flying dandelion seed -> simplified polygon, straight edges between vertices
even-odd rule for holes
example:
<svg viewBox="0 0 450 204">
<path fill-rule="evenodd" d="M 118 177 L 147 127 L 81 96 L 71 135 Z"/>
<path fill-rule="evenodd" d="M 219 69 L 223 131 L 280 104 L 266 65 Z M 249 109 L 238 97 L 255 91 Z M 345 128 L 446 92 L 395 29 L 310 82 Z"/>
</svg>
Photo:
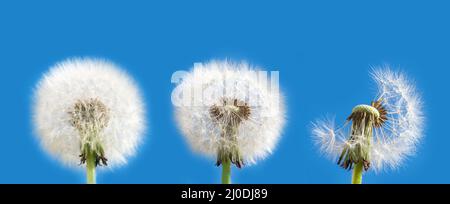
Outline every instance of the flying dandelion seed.
<svg viewBox="0 0 450 204">
<path fill-rule="evenodd" d="M 83 59 L 69 59 L 54 66 L 44 76 L 39 83 L 35 92 L 34 115 L 35 128 L 44 149 L 60 161 L 69 166 L 86 166 L 87 170 L 88 183 L 95 183 L 95 170 L 96 166 L 111 167 L 119 166 L 126 163 L 128 157 L 134 155 L 143 135 L 145 127 L 144 108 L 140 94 L 134 82 L 126 73 L 110 62 L 103 60 L 85 58 Z"/>
<path fill-rule="evenodd" d="M 337 158 L 337 163 L 346 170 L 354 169 L 352 183 L 362 183 L 362 171 L 368 171 L 371 167 L 376 171 L 388 168 L 393 169 L 397 168 L 405 159 L 405 158 L 414 154 L 417 146 L 421 139 L 424 119 L 422 112 L 422 104 L 421 99 L 414 86 L 406 77 L 403 73 L 393 71 L 388 67 L 375 68 L 372 73 L 372 77 L 376 82 L 378 89 L 378 97 L 369 105 L 359 105 L 355 107 L 342 128 L 336 128 L 333 120 L 322 120 L 316 121 L 313 125 L 312 133 L 315 141 L 321 151 L 332 158 Z"/>
<path fill-rule="evenodd" d="M 258 80 L 257 71 L 246 63 L 236 63 L 228 61 L 212 61 L 205 64 L 196 64 L 191 72 L 187 74 L 181 84 L 177 86 L 175 90 L 184 94 L 184 99 L 188 99 L 186 104 L 176 105 L 176 117 L 180 128 L 193 150 L 216 159 L 216 166 L 223 166 L 222 183 L 230 183 L 230 167 L 233 163 L 238 169 L 246 165 L 253 164 L 269 155 L 274 149 L 280 137 L 282 128 L 284 124 L 284 109 L 279 91 L 272 91 L 264 80 Z"/>
</svg>

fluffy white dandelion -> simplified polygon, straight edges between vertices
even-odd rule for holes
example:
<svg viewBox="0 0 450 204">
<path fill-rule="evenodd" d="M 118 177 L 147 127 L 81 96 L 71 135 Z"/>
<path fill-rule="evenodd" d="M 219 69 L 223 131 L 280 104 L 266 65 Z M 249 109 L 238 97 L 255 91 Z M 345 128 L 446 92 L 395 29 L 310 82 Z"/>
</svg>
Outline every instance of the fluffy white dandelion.
<svg viewBox="0 0 450 204">
<path fill-rule="evenodd" d="M 85 58 L 81 59 L 71 59 L 58 63 L 49 70 L 38 83 L 34 98 L 34 120 L 35 128 L 44 149 L 60 161 L 69 166 L 82 166 L 86 163 L 89 183 L 95 183 L 95 167 L 99 165 L 111 167 L 118 166 L 126 163 L 128 157 L 134 155 L 139 144 L 142 139 L 145 126 L 144 106 L 138 89 L 134 81 L 127 74 L 114 64 L 104 60 Z"/>
<path fill-rule="evenodd" d="M 213 61 L 203 64 L 196 64 L 191 72 L 185 75 L 184 79 L 176 88 L 174 93 L 179 93 L 182 103 L 176 103 L 176 117 L 181 130 L 193 150 L 216 159 L 218 166 L 223 165 L 223 183 L 230 183 L 230 167 L 232 163 L 240 168 L 245 164 L 253 164 L 269 155 L 273 151 L 280 136 L 285 120 L 282 98 L 276 85 L 269 86 L 267 82 L 267 76 L 258 76 L 258 69 L 252 67 L 245 62 L 239 63 L 228 61 Z"/>
<path fill-rule="evenodd" d="M 366 172 L 371 166 L 377 171 L 388 168 L 393 169 L 397 168 L 407 157 L 414 154 L 417 146 L 422 137 L 423 123 L 424 119 L 422 111 L 422 104 L 421 99 L 413 84 L 403 73 L 392 71 L 388 66 L 373 69 L 372 76 L 378 88 L 378 93 L 376 99 L 369 105 L 359 105 L 354 108 L 345 125 L 342 127 L 337 128 L 333 120 L 322 120 L 316 121 L 313 125 L 312 133 L 316 143 L 322 152 L 334 159 L 338 158 L 338 164 L 346 169 L 350 169 L 354 168 L 353 183 L 361 183 L 363 168 Z"/>
</svg>

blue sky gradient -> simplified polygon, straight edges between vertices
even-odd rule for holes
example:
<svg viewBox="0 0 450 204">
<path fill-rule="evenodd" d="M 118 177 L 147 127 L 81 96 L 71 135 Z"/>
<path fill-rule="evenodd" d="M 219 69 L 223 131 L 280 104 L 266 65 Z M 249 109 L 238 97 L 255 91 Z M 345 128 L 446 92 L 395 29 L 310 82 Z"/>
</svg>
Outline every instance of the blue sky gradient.
<svg viewBox="0 0 450 204">
<path fill-rule="evenodd" d="M 123 66 L 134 76 L 142 90 L 148 110 L 149 131 L 137 155 L 123 168 L 99 172 L 98 183 L 220 183 L 220 169 L 214 166 L 214 161 L 192 153 L 175 125 L 170 97 L 174 85 L 170 81 L 172 73 L 177 70 L 187 70 L 196 62 L 225 58 L 243 60 L 270 70 L 279 70 L 282 90 L 286 96 L 288 121 L 281 140 L 274 154 L 257 165 L 238 170 L 233 168 L 233 182 L 241 183 L 350 183 L 351 173 L 339 168 L 335 163 L 321 156 L 313 145 L 310 134 L 311 121 L 327 114 L 333 114 L 343 122 L 355 105 L 369 102 L 374 98 L 376 90 L 368 74 L 370 67 L 387 63 L 400 68 L 416 81 L 425 103 L 426 133 L 416 156 L 409 158 L 399 170 L 365 174 L 364 183 L 450 183 L 450 136 L 448 132 L 450 53 L 450 3 L 446 1 L 333 1 L 185 1 L 28 1 L 18 0 L 0 2 L 0 108 L 0 152 L 2 159 L 0 166 L 0 183 L 81 183 L 85 181 L 83 172 L 64 167 L 43 152 L 33 132 L 31 115 L 33 88 L 43 74 L 53 64 L 68 57 L 85 56 L 107 58 Z"/>
</svg>

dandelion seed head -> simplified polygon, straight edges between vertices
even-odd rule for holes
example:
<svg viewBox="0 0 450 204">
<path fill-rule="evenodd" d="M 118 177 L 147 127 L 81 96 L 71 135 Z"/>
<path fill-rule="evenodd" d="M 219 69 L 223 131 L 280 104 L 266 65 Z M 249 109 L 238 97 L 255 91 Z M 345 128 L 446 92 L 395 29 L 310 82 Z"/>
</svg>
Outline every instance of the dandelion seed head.
<svg viewBox="0 0 450 204">
<path fill-rule="evenodd" d="M 203 64 L 196 64 L 192 70 L 177 87 L 189 99 L 189 103 L 176 106 L 176 116 L 180 129 L 193 150 L 213 158 L 217 158 L 218 165 L 226 158 L 239 167 L 244 164 L 253 164 L 269 155 L 273 151 L 280 136 L 284 121 L 284 109 L 279 92 L 273 93 L 264 81 L 258 80 L 257 70 L 245 62 L 239 63 L 228 61 L 213 61 Z"/>
<path fill-rule="evenodd" d="M 98 153 L 98 159 L 105 164 L 108 159 L 108 167 L 119 166 L 126 163 L 127 158 L 135 154 L 137 148 L 142 139 L 145 128 L 144 107 L 139 91 L 134 81 L 116 65 L 104 60 L 88 58 L 76 58 L 66 60 L 55 65 L 43 76 L 36 88 L 34 95 L 34 127 L 43 148 L 55 158 L 68 166 L 79 166 L 84 149 L 88 147 Z"/>
<path fill-rule="evenodd" d="M 328 122 L 321 120 L 315 122 L 312 130 L 312 134 L 316 144 L 322 152 L 333 159 L 339 158 L 338 163 L 343 167 L 350 170 L 354 164 L 358 162 L 364 162 L 364 166 L 367 171 L 370 166 L 377 172 L 386 169 L 395 169 L 399 167 L 406 158 L 414 154 L 422 136 L 423 122 L 422 103 L 420 97 L 412 83 L 406 77 L 402 72 L 394 72 L 388 66 L 375 68 L 372 73 L 372 77 L 376 83 L 378 90 L 377 99 L 369 105 L 359 105 L 354 108 L 347 122 L 343 127 L 339 128 L 334 127 L 334 121 Z"/>
</svg>

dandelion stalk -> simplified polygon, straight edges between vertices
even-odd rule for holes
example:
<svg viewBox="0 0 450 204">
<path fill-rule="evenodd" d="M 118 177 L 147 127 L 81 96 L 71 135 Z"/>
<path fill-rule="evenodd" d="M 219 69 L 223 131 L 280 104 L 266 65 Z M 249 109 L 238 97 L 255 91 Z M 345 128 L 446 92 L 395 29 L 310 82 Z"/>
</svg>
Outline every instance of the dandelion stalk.
<svg viewBox="0 0 450 204">
<path fill-rule="evenodd" d="M 363 171 L 364 167 L 363 162 L 358 162 L 360 163 L 356 164 L 355 168 L 353 170 L 352 180 L 352 184 L 362 184 L 362 179 Z"/>
<path fill-rule="evenodd" d="M 228 160 L 222 162 L 222 184 L 231 184 L 231 162 Z"/>
<path fill-rule="evenodd" d="M 86 157 L 86 164 L 87 184 L 96 184 L 96 175 L 95 171 L 96 167 L 96 157 L 94 152 L 90 150 Z"/>
</svg>

